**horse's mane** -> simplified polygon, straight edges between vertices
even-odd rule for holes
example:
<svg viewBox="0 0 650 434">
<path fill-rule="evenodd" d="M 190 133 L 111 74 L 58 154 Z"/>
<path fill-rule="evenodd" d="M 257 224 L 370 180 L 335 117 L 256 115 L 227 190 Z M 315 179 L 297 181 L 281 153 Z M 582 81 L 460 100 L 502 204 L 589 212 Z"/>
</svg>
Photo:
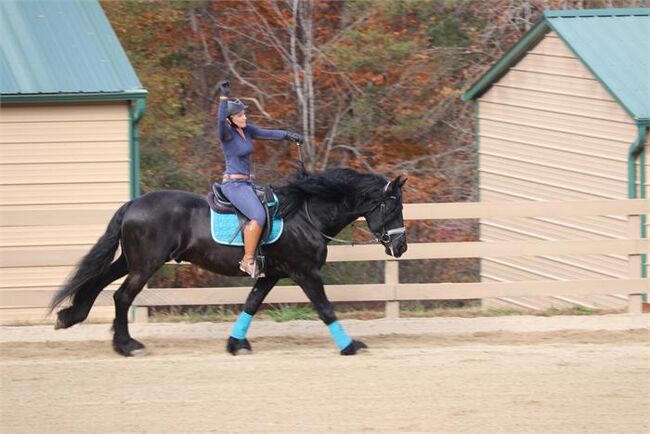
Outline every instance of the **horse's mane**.
<svg viewBox="0 0 650 434">
<path fill-rule="evenodd" d="M 316 173 L 310 173 L 301 167 L 285 186 L 274 187 L 280 196 L 280 211 L 285 219 L 295 214 L 306 199 L 310 197 L 317 197 L 331 202 L 354 201 L 365 201 L 378 197 L 378 187 L 383 187 L 387 181 L 383 176 L 369 173 L 360 173 L 354 170 L 343 168 L 331 169 Z"/>
</svg>

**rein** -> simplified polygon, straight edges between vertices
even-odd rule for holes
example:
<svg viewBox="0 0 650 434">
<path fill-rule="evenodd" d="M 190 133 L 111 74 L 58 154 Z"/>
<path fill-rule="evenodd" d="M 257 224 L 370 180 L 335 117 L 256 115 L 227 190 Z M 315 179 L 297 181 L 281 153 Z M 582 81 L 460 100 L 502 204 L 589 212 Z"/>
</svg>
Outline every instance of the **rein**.
<svg viewBox="0 0 650 434">
<path fill-rule="evenodd" d="M 355 245 L 360 245 L 377 244 L 381 242 L 377 239 L 368 241 L 357 242 L 353 240 L 344 240 L 329 236 L 325 234 L 319 230 L 320 235 L 327 239 L 331 241 L 337 242 L 342 244 L 354 246 Z M 304 206 L 307 217 L 308 222 L 315 228 L 316 226 L 313 221 L 309 212 L 308 203 L 307 199 L 304 202 Z"/>
</svg>

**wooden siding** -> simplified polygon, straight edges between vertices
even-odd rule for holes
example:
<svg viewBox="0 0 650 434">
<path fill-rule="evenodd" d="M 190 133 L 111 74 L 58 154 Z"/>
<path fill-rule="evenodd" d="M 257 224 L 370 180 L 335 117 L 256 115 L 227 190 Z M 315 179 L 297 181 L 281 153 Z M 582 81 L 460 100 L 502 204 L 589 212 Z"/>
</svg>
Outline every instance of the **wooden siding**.
<svg viewBox="0 0 650 434">
<path fill-rule="evenodd" d="M 622 199 L 627 197 L 627 153 L 637 134 L 637 128 L 632 119 L 556 34 L 551 32 L 479 99 L 480 198 L 482 202 Z M 488 258 L 482 260 L 482 280 L 492 282 L 612 278 L 625 276 L 627 272 L 627 257 L 620 255 L 595 255 L 588 257 L 560 256 L 516 258 Z M 616 239 L 626 235 L 626 217 L 621 216 L 524 218 L 507 220 L 499 219 L 481 219 L 481 241 L 590 239 L 602 237 Z M 563 307 L 577 301 L 591 307 L 610 307 L 625 304 L 622 297 L 601 295 L 568 300 L 532 297 L 491 300 L 486 304 L 501 307 L 507 306 Z"/>
<path fill-rule="evenodd" d="M 43 263 L 42 259 L 50 249 L 67 249 L 79 247 L 87 251 L 105 230 L 107 222 L 118 207 L 130 197 L 129 116 L 127 102 L 113 103 L 3 105 L 0 110 L 0 255 L 3 259 L 0 268 L 0 320 L 5 321 L 41 317 L 44 312 L 16 303 L 12 298 L 16 291 L 53 290 L 63 284 L 80 254 L 66 264 Z M 17 249 L 32 252 L 18 261 L 8 261 Z M 108 316 L 112 309 L 99 309 L 95 315 Z M 116 288 L 119 282 L 110 286 Z"/>
</svg>

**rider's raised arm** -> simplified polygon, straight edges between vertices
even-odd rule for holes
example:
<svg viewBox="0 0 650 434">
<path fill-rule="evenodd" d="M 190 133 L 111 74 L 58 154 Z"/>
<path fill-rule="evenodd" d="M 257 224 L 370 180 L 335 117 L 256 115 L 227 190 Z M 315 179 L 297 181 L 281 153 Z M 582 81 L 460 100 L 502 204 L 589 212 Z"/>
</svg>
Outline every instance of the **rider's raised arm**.
<svg viewBox="0 0 650 434">
<path fill-rule="evenodd" d="M 275 130 L 263 128 L 257 126 L 252 124 L 248 124 L 247 129 L 251 134 L 253 138 L 259 139 L 278 140 L 284 140 L 287 136 L 287 131 L 283 130 Z"/>
<path fill-rule="evenodd" d="M 222 142 L 230 140 L 231 134 L 230 127 L 227 122 L 227 117 L 228 99 L 221 96 L 218 108 L 217 121 L 217 136 Z"/>
</svg>

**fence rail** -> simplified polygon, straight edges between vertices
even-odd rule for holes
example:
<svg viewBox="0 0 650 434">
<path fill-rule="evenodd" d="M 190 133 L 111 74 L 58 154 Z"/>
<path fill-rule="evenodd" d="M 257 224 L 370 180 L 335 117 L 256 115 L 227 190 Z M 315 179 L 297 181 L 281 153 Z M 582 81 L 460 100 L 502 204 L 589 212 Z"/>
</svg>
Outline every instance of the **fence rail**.
<svg viewBox="0 0 650 434">
<path fill-rule="evenodd" d="M 650 214 L 650 201 L 644 199 L 587 201 L 475 203 L 407 204 L 404 210 L 405 220 L 420 220 L 580 216 L 621 216 L 627 219 L 628 233 L 625 239 L 606 238 L 594 240 L 468 242 L 410 243 L 408 251 L 401 259 L 386 257 L 383 247 L 378 245 L 334 246 L 329 247 L 328 261 L 386 261 L 384 284 L 338 285 L 326 285 L 326 291 L 330 300 L 352 302 L 377 301 L 385 302 L 388 316 L 398 315 L 399 301 L 421 300 L 475 299 L 493 297 L 540 296 L 603 294 L 638 294 L 650 291 L 650 280 L 641 277 L 641 255 L 650 253 L 650 241 L 640 238 L 641 215 Z M 596 254 L 628 255 L 628 278 L 587 280 L 460 283 L 399 283 L 398 261 L 407 260 L 473 257 L 477 258 L 563 255 L 591 255 Z M 141 307 L 176 305 L 242 304 L 250 290 L 249 286 L 222 288 L 146 288 L 136 299 L 134 305 Z M 91 247 L 87 243 L 78 245 L 16 246 L 3 248 L 0 267 L 43 266 L 73 265 Z M 1 293 L 0 307 L 5 308 L 30 308 L 46 306 L 57 288 L 6 288 Z M 297 286 L 280 286 L 273 289 L 264 302 L 270 303 L 307 302 L 307 298 Z M 102 292 L 96 304 L 101 306 L 113 304 L 114 286 Z"/>
</svg>

